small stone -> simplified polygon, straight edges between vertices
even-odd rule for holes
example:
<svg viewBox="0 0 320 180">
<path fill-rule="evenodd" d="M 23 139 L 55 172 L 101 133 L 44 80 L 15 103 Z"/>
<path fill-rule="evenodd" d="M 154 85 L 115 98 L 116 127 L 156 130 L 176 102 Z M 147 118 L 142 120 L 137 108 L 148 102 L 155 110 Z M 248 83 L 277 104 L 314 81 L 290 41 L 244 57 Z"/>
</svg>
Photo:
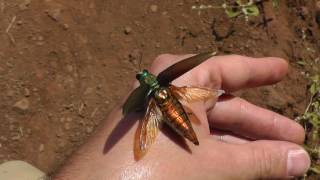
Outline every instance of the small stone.
<svg viewBox="0 0 320 180">
<path fill-rule="evenodd" d="M 61 123 L 65 122 L 65 118 L 63 116 L 60 120 Z"/>
<path fill-rule="evenodd" d="M 58 8 L 59 9 L 55 9 L 48 11 L 47 10 L 47 15 L 53 20 L 55 21 L 59 21 L 61 17 L 62 10 Z"/>
<path fill-rule="evenodd" d="M 68 130 L 70 129 L 70 124 L 69 123 L 65 123 L 64 126 L 65 129 Z"/>
<path fill-rule="evenodd" d="M 5 142 L 6 141 L 8 140 L 6 137 L 2 136 L 0 136 L 0 140 Z"/>
<path fill-rule="evenodd" d="M 40 144 L 39 148 L 39 152 L 43 152 L 45 147 L 44 144 Z"/>
<path fill-rule="evenodd" d="M 56 131 L 56 136 L 59 138 L 63 136 L 64 134 L 62 130 L 63 129 L 58 129 L 57 133 Z"/>
<path fill-rule="evenodd" d="M 73 66 L 71 65 L 67 65 L 66 68 L 68 72 L 72 72 L 73 70 Z"/>
<path fill-rule="evenodd" d="M 93 130 L 93 127 L 87 127 L 86 130 L 86 131 L 89 135 Z"/>
<path fill-rule="evenodd" d="M 69 25 L 67 24 L 63 24 L 62 26 L 64 30 L 68 30 L 69 29 Z"/>
<path fill-rule="evenodd" d="M 25 111 L 29 109 L 30 103 L 28 99 L 26 98 L 24 98 L 20 100 L 14 104 L 14 108 L 18 108 L 17 109 Z"/>
<path fill-rule="evenodd" d="M 128 26 L 127 25 L 124 29 L 124 33 L 127 35 L 131 33 L 132 32 L 132 28 Z"/>
<path fill-rule="evenodd" d="M 17 20 L 17 25 L 20 26 L 24 23 L 22 22 L 24 21 L 20 20 L 18 22 Z"/>
<path fill-rule="evenodd" d="M 72 122 L 73 119 L 71 117 L 67 117 L 66 120 L 68 122 Z"/>
<path fill-rule="evenodd" d="M 27 88 L 25 88 L 24 91 L 24 95 L 25 97 L 29 97 L 31 94 L 29 89 Z"/>
<path fill-rule="evenodd" d="M 11 137 L 11 140 L 16 141 L 20 139 L 21 138 L 20 135 L 16 135 L 16 136 Z"/>
<path fill-rule="evenodd" d="M 156 48 L 160 48 L 160 43 L 158 41 L 155 46 Z"/>
<path fill-rule="evenodd" d="M 20 10 L 24 10 L 28 9 L 29 6 L 31 2 L 31 0 L 24 0 L 19 6 Z"/>
<path fill-rule="evenodd" d="M 8 98 L 9 97 L 13 97 L 15 94 L 16 93 L 12 90 L 8 90 L 7 93 Z"/>
<path fill-rule="evenodd" d="M 150 8 L 151 12 L 155 12 L 154 13 L 158 11 L 158 6 L 156 5 L 151 5 Z"/>
<path fill-rule="evenodd" d="M 39 41 L 43 41 L 44 39 L 44 37 L 42 36 L 38 36 L 37 39 Z"/>
</svg>

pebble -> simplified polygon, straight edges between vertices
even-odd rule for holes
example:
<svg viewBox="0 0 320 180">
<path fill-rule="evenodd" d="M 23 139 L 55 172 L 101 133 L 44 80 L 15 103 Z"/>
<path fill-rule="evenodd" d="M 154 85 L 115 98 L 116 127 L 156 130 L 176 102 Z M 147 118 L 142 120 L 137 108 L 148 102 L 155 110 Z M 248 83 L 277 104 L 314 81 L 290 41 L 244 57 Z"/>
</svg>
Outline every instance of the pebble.
<svg viewBox="0 0 320 180">
<path fill-rule="evenodd" d="M 88 127 L 87 126 L 86 131 L 88 134 L 92 132 L 93 131 L 93 127 Z"/>
<path fill-rule="evenodd" d="M 65 129 L 68 130 L 70 129 L 70 124 L 69 123 L 65 123 L 64 126 Z"/>
<path fill-rule="evenodd" d="M 55 21 L 59 21 L 61 17 L 62 10 L 58 8 L 56 9 L 46 11 L 47 15 L 53 20 Z"/>
<path fill-rule="evenodd" d="M 151 12 L 155 12 L 154 13 L 158 11 L 158 6 L 156 5 L 151 5 L 150 8 Z"/>
<path fill-rule="evenodd" d="M 58 138 L 62 137 L 64 133 L 63 133 L 62 129 L 59 129 L 56 133 L 56 135 Z"/>
<path fill-rule="evenodd" d="M 0 136 L 0 140 L 5 142 L 6 141 L 8 140 L 6 137 L 2 136 Z"/>
<path fill-rule="evenodd" d="M 31 2 L 31 0 L 24 0 L 19 6 L 20 10 L 24 10 L 28 9 L 29 6 Z"/>
<path fill-rule="evenodd" d="M 71 117 L 67 117 L 66 120 L 68 122 L 72 122 L 73 119 Z"/>
<path fill-rule="evenodd" d="M 27 88 L 25 88 L 24 91 L 24 95 L 25 97 L 29 97 L 31 94 L 29 89 Z"/>
<path fill-rule="evenodd" d="M 20 20 L 18 21 L 17 22 L 18 27 L 19 26 L 23 24 L 23 22 L 24 21 Z"/>
<path fill-rule="evenodd" d="M 132 32 L 132 28 L 128 26 L 127 25 L 124 29 L 124 33 L 127 35 L 131 33 Z"/>
<path fill-rule="evenodd" d="M 40 144 L 39 148 L 39 152 L 43 152 L 45 147 L 44 144 Z"/>
<path fill-rule="evenodd" d="M 26 98 L 24 98 L 18 101 L 14 104 L 14 108 L 18 108 L 17 109 L 25 111 L 29 109 L 30 103 L 28 99 Z"/>
<path fill-rule="evenodd" d="M 72 72 L 73 70 L 73 66 L 71 65 L 67 65 L 66 68 L 68 72 Z"/>
<path fill-rule="evenodd" d="M 15 94 L 16 93 L 12 90 L 8 90 L 7 93 L 8 98 L 9 97 L 13 97 Z"/>
<path fill-rule="evenodd" d="M 11 140 L 16 141 L 20 139 L 21 138 L 20 135 L 16 135 L 16 136 L 11 137 Z"/>
</svg>

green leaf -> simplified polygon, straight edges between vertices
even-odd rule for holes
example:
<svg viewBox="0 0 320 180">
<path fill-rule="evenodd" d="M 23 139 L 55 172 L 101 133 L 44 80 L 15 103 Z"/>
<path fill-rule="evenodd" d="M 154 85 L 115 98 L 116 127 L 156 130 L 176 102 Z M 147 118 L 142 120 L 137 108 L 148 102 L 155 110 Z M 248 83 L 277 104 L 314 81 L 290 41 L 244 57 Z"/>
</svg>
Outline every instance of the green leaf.
<svg viewBox="0 0 320 180">
<path fill-rule="evenodd" d="M 233 18 L 240 15 L 241 13 L 241 11 L 235 11 L 229 8 L 228 8 L 226 9 L 225 10 L 225 11 L 227 15 L 229 18 Z"/>
<path fill-rule="evenodd" d="M 252 5 L 244 7 L 245 13 L 246 15 L 251 16 L 258 16 L 260 13 L 258 7 L 255 5 Z"/>
<path fill-rule="evenodd" d="M 303 66 L 305 66 L 307 63 L 305 61 L 301 60 L 302 61 L 297 61 L 297 64 Z"/>
<path fill-rule="evenodd" d="M 277 9 L 279 9 L 280 3 L 280 1 L 278 0 L 273 0 L 273 4 L 272 2 L 274 8 Z"/>
<path fill-rule="evenodd" d="M 310 88 L 310 92 L 312 96 L 316 94 L 319 90 L 319 88 L 317 84 L 315 83 L 313 83 Z"/>
</svg>

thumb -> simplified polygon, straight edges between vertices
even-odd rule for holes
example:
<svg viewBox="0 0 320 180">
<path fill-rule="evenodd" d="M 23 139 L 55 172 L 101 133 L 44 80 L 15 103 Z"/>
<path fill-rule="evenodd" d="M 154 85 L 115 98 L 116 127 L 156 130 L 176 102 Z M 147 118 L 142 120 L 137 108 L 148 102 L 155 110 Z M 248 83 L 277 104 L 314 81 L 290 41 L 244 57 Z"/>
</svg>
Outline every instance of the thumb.
<svg viewBox="0 0 320 180">
<path fill-rule="evenodd" d="M 235 161 L 237 165 L 239 162 L 239 177 L 243 177 L 245 179 L 271 179 L 286 178 L 298 176 L 302 176 L 308 169 L 310 165 L 310 158 L 307 152 L 301 147 L 295 144 L 287 142 L 277 141 L 257 141 L 242 145 L 240 152 L 238 148 L 237 155 Z"/>
</svg>

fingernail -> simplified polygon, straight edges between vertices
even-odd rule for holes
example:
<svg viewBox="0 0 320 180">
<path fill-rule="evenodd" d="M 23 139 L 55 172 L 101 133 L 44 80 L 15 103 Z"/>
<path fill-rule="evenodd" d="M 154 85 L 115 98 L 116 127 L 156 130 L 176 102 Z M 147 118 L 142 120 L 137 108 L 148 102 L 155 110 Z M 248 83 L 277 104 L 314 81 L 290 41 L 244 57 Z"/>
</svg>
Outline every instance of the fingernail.
<svg viewBox="0 0 320 180">
<path fill-rule="evenodd" d="M 305 150 L 299 149 L 301 150 L 289 150 L 288 154 L 287 165 L 287 171 L 289 176 L 293 176 L 294 177 L 303 175 L 308 169 L 310 165 L 310 159 L 308 154 Z"/>
</svg>

